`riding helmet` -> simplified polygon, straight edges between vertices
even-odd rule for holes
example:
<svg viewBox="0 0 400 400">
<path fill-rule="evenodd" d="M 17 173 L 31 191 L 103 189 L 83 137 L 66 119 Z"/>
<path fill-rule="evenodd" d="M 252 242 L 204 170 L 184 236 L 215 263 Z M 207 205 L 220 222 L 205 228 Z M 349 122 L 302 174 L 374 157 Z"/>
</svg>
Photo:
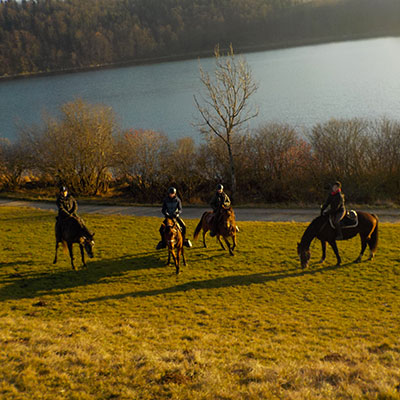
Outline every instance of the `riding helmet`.
<svg viewBox="0 0 400 400">
<path fill-rule="evenodd" d="M 342 185 L 340 181 L 336 181 L 336 183 L 335 181 L 333 185 L 335 185 L 339 187 L 340 189 L 342 186 Z"/>
<path fill-rule="evenodd" d="M 168 194 L 176 194 L 176 188 L 172 187 L 171 186 L 168 190 Z"/>
<path fill-rule="evenodd" d="M 223 190 L 223 185 L 222 184 L 218 184 L 217 187 L 218 192 L 219 190 Z"/>
</svg>

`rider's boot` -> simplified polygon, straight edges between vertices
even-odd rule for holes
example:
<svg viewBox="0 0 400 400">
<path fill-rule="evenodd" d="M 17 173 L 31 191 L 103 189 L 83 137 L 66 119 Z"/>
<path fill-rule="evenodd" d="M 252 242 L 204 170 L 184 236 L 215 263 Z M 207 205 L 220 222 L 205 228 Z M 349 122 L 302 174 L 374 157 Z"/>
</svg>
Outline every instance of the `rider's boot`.
<svg viewBox="0 0 400 400">
<path fill-rule="evenodd" d="M 161 240 L 159 242 L 156 247 L 156 251 L 157 250 L 161 249 L 166 248 L 166 243 L 164 237 L 164 229 L 163 225 L 162 225 L 159 230 L 160 236 L 161 236 Z"/>
<path fill-rule="evenodd" d="M 166 247 L 166 243 L 162 240 L 160 241 L 159 242 L 156 247 L 156 250 L 162 249 Z"/>
<path fill-rule="evenodd" d="M 186 235 L 186 227 L 183 223 L 181 227 L 182 231 L 183 245 L 189 248 L 193 247 L 192 246 L 192 244 L 190 240 L 185 237 Z"/>
</svg>

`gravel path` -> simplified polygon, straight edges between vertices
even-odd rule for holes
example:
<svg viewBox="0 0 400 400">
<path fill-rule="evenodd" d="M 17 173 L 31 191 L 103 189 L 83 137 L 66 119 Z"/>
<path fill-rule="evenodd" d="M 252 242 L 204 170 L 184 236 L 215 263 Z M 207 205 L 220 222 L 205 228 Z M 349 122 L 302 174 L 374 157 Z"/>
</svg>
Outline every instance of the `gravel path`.
<svg viewBox="0 0 400 400">
<path fill-rule="evenodd" d="M 310 222 L 319 212 L 319 208 L 311 209 L 288 209 L 266 208 L 235 208 L 236 219 L 239 221 L 247 221 L 298 222 Z M 87 205 L 84 204 L 79 206 L 79 213 L 83 214 L 88 213 L 93 213 L 107 215 L 155 216 L 161 218 L 161 207 L 119 206 Z M 56 208 L 55 203 L 41 202 L 20 201 L 16 200 L 0 199 L 0 206 L 21 207 L 27 207 L 56 212 Z M 376 214 L 381 222 L 389 222 L 393 223 L 400 222 L 400 210 L 394 209 L 366 209 L 366 211 Z M 186 207 L 182 214 L 183 219 L 199 219 L 204 211 L 211 210 L 208 208 L 196 208 Z"/>
</svg>

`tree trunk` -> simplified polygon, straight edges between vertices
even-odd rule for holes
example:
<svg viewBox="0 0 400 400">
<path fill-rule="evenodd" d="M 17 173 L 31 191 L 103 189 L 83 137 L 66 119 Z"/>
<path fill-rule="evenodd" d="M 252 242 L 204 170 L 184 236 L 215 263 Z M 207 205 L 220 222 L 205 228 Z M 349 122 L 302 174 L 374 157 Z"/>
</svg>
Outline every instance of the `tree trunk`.
<svg viewBox="0 0 400 400">
<path fill-rule="evenodd" d="M 236 177 L 235 170 L 234 159 L 232 151 L 231 145 L 232 144 L 228 143 L 227 144 L 228 149 L 230 166 L 231 174 L 231 188 L 232 192 L 231 195 L 232 201 L 235 197 L 236 193 Z"/>
</svg>

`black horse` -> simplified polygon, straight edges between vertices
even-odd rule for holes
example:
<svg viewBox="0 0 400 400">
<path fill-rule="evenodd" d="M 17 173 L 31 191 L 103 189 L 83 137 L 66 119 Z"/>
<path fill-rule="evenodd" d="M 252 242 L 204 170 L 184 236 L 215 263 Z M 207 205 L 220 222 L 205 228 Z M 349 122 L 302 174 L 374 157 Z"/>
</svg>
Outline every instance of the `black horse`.
<svg viewBox="0 0 400 400">
<path fill-rule="evenodd" d="M 56 226 L 59 222 L 61 225 L 61 229 L 56 229 L 56 243 L 55 256 L 53 264 L 56 264 L 57 260 L 57 252 L 59 243 L 63 242 L 64 249 L 68 248 L 71 261 L 72 269 L 76 270 L 73 260 L 74 260 L 73 253 L 73 243 L 78 243 L 80 247 L 81 256 L 83 265 L 86 267 L 84 256 L 84 249 L 85 249 L 89 257 L 93 259 L 94 234 L 90 233 L 88 229 L 74 217 L 72 216 L 56 223 Z"/>
<path fill-rule="evenodd" d="M 326 255 L 326 241 L 330 244 L 337 258 L 337 265 L 341 265 L 341 260 L 336 242 L 336 232 L 329 222 L 329 216 L 319 216 L 313 220 L 307 228 L 302 237 L 300 243 L 297 244 L 297 251 L 300 258 L 302 268 L 307 267 L 310 259 L 310 245 L 313 239 L 317 238 L 321 241 L 322 249 L 322 256 L 320 263 L 324 262 Z M 355 262 L 360 262 L 367 245 L 367 243 L 370 249 L 370 255 L 369 260 L 373 259 L 377 249 L 378 239 L 378 218 L 376 215 L 358 211 L 356 220 L 352 223 L 350 222 L 348 227 L 342 225 L 343 240 L 347 240 L 359 234 L 361 239 L 361 251 Z"/>
</svg>

